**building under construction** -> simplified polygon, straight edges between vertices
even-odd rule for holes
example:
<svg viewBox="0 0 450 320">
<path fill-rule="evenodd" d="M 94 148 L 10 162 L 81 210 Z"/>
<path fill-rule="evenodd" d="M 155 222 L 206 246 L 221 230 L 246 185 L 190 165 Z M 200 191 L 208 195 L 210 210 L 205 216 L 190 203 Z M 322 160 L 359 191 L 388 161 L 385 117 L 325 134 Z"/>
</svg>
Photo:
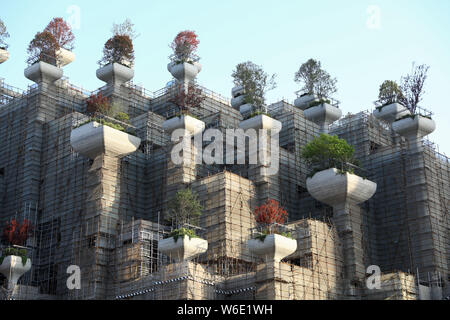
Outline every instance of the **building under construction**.
<svg viewBox="0 0 450 320">
<path fill-rule="evenodd" d="M 199 300 L 272 299 L 295 300 L 358 299 L 442 299 L 450 295 L 450 241 L 449 236 L 450 174 L 449 159 L 419 133 L 413 138 L 393 129 L 392 123 L 365 111 L 330 121 L 315 117 L 295 104 L 283 101 L 267 106 L 268 113 L 283 126 L 279 134 L 279 172 L 274 175 L 266 175 L 263 165 L 195 164 L 173 164 L 171 154 L 174 144 L 163 124 L 177 112 L 173 99 L 179 81 L 184 86 L 187 79 L 177 79 L 162 89 L 151 92 L 133 84 L 130 77 L 119 76 L 120 68 L 100 77 L 107 84 L 95 92 L 88 92 L 71 84 L 63 75 L 60 67 L 41 62 L 29 67 L 25 75 L 36 83 L 23 91 L 8 85 L 6 80 L 0 79 L 0 224 L 12 219 L 33 221 L 34 233 L 27 243 L 26 250 L 32 262 L 31 270 L 23 275 L 16 286 L 9 288 L 6 277 L 0 276 L 3 296 L 14 299 L 135 299 L 153 300 L 168 299 Z M 303 146 L 323 132 L 338 135 L 354 147 L 361 164 L 360 177 L 376 183 L 376 192 L 369 200 L 361 203 L 348 201 L 341 207 L 317 200 L 308 191 L 307 181 L 310 171 L 300 152 Z M 177 191 L 187 187 L 196 192 L 203 207 L 197 234 L 208 242 L 207 250 L 184 260 L 161 252 L 159 244 L 172 230 L 166 222 L 167 203 Z M 93 150 L 87 137 L 83 146 L 75 146 L 72 132 L 90 120 L 86 107 L 87 98 L 99 92 L 109 99 L 114 107 L 130 115 L 130 127 L 140 140 L 134 152 L 123 154 L 115 151 L 114 142 L 105 130 L 102 150 Z M 289 213 L 289 221 L 285 227 L 297 243 L 296 251 L 279 261 L 264 258 L 249 250 L 248 242 L 257 231 L 253 210 L 269 199 L 277 200 Z M 191 111 L 209 129 L 225 130 L 239 127 L 246 117 L 230 100 L 198 85 L 204 98 L 201 107 Z M 75 289 L 68 286 L 68 266 L 79 266 L 81 273 L 81 285 Z M 369 266 L 378 266 L 381 271 L 381 286 L 374 288 L 367 285 Z"/>
</svg>

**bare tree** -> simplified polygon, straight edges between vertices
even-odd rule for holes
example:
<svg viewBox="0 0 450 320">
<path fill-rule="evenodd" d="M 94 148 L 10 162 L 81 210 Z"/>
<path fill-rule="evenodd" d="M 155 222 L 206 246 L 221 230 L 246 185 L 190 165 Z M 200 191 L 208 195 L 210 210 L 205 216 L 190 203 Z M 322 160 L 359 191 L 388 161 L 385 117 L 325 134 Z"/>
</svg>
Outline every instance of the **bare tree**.
<svg viewBox="0 0 450 320">
<path fill-rule="evenodd" d="M 321 62 L 313 59 L 309 59 L 306 63 L 302 64 L 298 71 L 296 72 L 294 80 L 299 83 L 303 84 L 302 90 L 307 94 L 316 94 L 323 97 L 331 97 L 329 96 L 337 91 L 336 84 L 338 79 L 334 78 L 331 78 L 330 74 L 326 71 L 321 68 Z"/>
<path fill-rule="evenodd" d="M 400 100 L 401 103 L 411 111 L 411 113 L 415 114 L 419 103 L 423 100 L 423 96 L 425 93 L 424 88 L 425 82 L 427 78 L 427 74 L 430 67 L 424 64 L 417 66 L 413 62 L 412 70 L 411 74 L 409 74 L 401 78 L 400 88 L 403 94 Z"/>
<path fill-rule="evenodd" d="M 128 17 L 123 23 L 119 24 L 117 24 L 113 23 L 112 31 L 113 35 L 126 36 L 128 36 L 131 40 L 135 40 L 139 35 L 136 31 L 134 27 L 134 25 Z"/>
<path fill-rule="evenodd" d="M 3 21 L 0 18 L 0 49 L 3 48 L 6 50 L 8 47 L 7 42 L 6 44 L 6 39 L 10 37 L 9 32 L 8 34 L 7 29 Z"/>
</svg>

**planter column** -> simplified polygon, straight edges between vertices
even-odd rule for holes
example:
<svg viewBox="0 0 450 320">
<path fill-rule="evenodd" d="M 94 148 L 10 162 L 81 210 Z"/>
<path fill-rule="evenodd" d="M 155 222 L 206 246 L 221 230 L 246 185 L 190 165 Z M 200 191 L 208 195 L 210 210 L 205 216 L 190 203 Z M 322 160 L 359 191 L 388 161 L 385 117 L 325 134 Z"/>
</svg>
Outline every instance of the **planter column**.
<svg viewBox="0 0 450 320">
<path fill-rule="evenodd" d="M 362 223 L 361 208 L 357 205 L 370 199 L 376 192 L 377 185 L 373 182 L 353 174 L 345 173 L 341 174 L 338 170 L 333 168 L 316 173 L 312 178 L 307 179 L 307 188 L 309 193 L 317 200 L 333 207 L 333 220 L 343 245 L 344 261 L 344 270 L 346 282 L 346 295 L 351 296 L 355 295 L 356 284 L 362 282 L 366 273 L 363 252 L 363 236 L 361 227 Z"/>
<path fill-rule="evenodd" d="M 27 259 L 27 261 L 24 265 L 21 257 L 17 256 L 6 256 L 0 266 L 0 273 L 6 277 L 8 281 L 7 290 L 13 290 L 21 276 L 23 275 L 31 269 L 31 259 Z"/>
</svg>

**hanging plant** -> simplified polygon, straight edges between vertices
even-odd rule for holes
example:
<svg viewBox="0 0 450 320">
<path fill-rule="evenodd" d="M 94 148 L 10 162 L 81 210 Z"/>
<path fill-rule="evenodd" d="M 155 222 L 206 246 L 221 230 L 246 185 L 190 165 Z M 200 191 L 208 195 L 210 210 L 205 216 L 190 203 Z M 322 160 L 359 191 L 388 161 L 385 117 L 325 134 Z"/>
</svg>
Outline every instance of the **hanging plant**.
<svg viewBox="0 0 450 320">
<path fill-rule="evenodd" d="M 31 65 L 40 61 L 48 63 L 56 66 L 57 63 L 56 54 L 60 47 L 58 43 L 53 34 L 47 31 L 43 31 L 36 34 L 34 38 L 30 43 L 27 50 L 28 54 L 27 64 Z"/>
<path fill-rule="evenodd" d="M 44 31 L 52 34 L 59 46 L 68 50 L 71 51 L 74 49 L 74 43 L 75 37 L 69 24 L 64 21 L 63 19 L 58 17 L 53 19 L 47 26 Z"/>
<path fill-rule="evenodd" d="M 170 57 L 171 61 L 177 64 L 183 63 L 185 62 L 193 64 L 193 63 L 198 61 L 199 57 L 195 54 L 198 48 L 199 42 L 197 34 L 193 31 L 187 30 L 185 31 L 179 32 L 173 41 L 170 45 L 170 47 L 173 51 L 173 53 Z"/>
</svg>

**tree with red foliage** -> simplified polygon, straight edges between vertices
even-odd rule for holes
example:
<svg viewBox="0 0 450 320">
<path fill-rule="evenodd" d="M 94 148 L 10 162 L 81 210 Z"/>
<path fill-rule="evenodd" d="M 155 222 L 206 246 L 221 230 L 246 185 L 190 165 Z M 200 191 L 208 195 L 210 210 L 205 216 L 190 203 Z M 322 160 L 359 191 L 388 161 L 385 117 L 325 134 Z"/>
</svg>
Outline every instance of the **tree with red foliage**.
<svg viewBox="0 0 450 320">
<path fill-rule="evenodd" d="M 56 65 L 56 52 L 60 47 L 57 41 L 53 35 L 47 31 L 36 33 L 34 39 L 30 43 L 27 50 L 29 56 L 26 63 L 32 64 L 41 61 L 46 62 L 50 64 Z"/>
<path fill-rule="evenodd" d="M 130 67 L 132 66 L 135 58 L 134 54 L 134 50 L 133 43 L 131 39 L 128 35 L 120 35 L 116 34 L 105 43 L 103 51 L 103 58 L 99 62 L 100 65 L 104 65 L 112 63 L 118 63 Z"/>
<path fill-rule="evenodd" d="M 75 37 L 68 23 L 66 23 L 62 18 L 58 17 L 52 20 L 47 26 L 47 27 L 43 30 L 52 34 L 56 40 L 59 46 L 64 48 L 68 50 L 73 50 Z"/>
<path fill-rule="evenodd" d="M 87 99 L 86 104 L 86 112 L 90 114 L 100 113 L 106 115 L 108 114 L 111 108 L 111 105 L 108 98 L 103 96 L 101 92 L 100 92 L 96 94 L 93 94 Z"/>
<path fill-rule="evenodd" d="M 183 85 L 178 85 L 177 92 L 174 98 L 169 100 L 180 108 L 181 114 L 185 114 L 189 113 L 189 110 L 193 108 L 198 108 L 205 99 L 202 93 L 202 89 L 199 88 L 192 84 L 188 84 L 187 93 Z"/>
<path fill-rule="evenodd" d="M 14 217 L 10 222 L 8 220 L 3 230 L 3 240 L 7 242 L 11 245 L 15 245 L 22 246 L 26 244 L 27 239 L 31 236 L 33 231 L 33 227 L 31 221 L 24 219 L 20 225 Z"/>
<path fill-rule="evenodd" d="M 286 210 L 279 206 L 279 202 L 271 199 L 266 201 L 266 203 L 255 209 L 254 213 L 255 215 L 256 221 L 260 224 L 268 226 L 274 224 L 284 224 L 287 218 L 288 214 Z"/>
<path fill-rule="evenodd" d="M 170 46 L 174 53 L 171 58 L 174 62 L 178 63 L 187 62 L 191 62 L 195 59 L 194 55 L 197 49 L 200 42 L 197 37 L 197 34 L 193 31 L 187 30 L 185 31 L 179 32 L 173 41 Z"/>
</svg>

